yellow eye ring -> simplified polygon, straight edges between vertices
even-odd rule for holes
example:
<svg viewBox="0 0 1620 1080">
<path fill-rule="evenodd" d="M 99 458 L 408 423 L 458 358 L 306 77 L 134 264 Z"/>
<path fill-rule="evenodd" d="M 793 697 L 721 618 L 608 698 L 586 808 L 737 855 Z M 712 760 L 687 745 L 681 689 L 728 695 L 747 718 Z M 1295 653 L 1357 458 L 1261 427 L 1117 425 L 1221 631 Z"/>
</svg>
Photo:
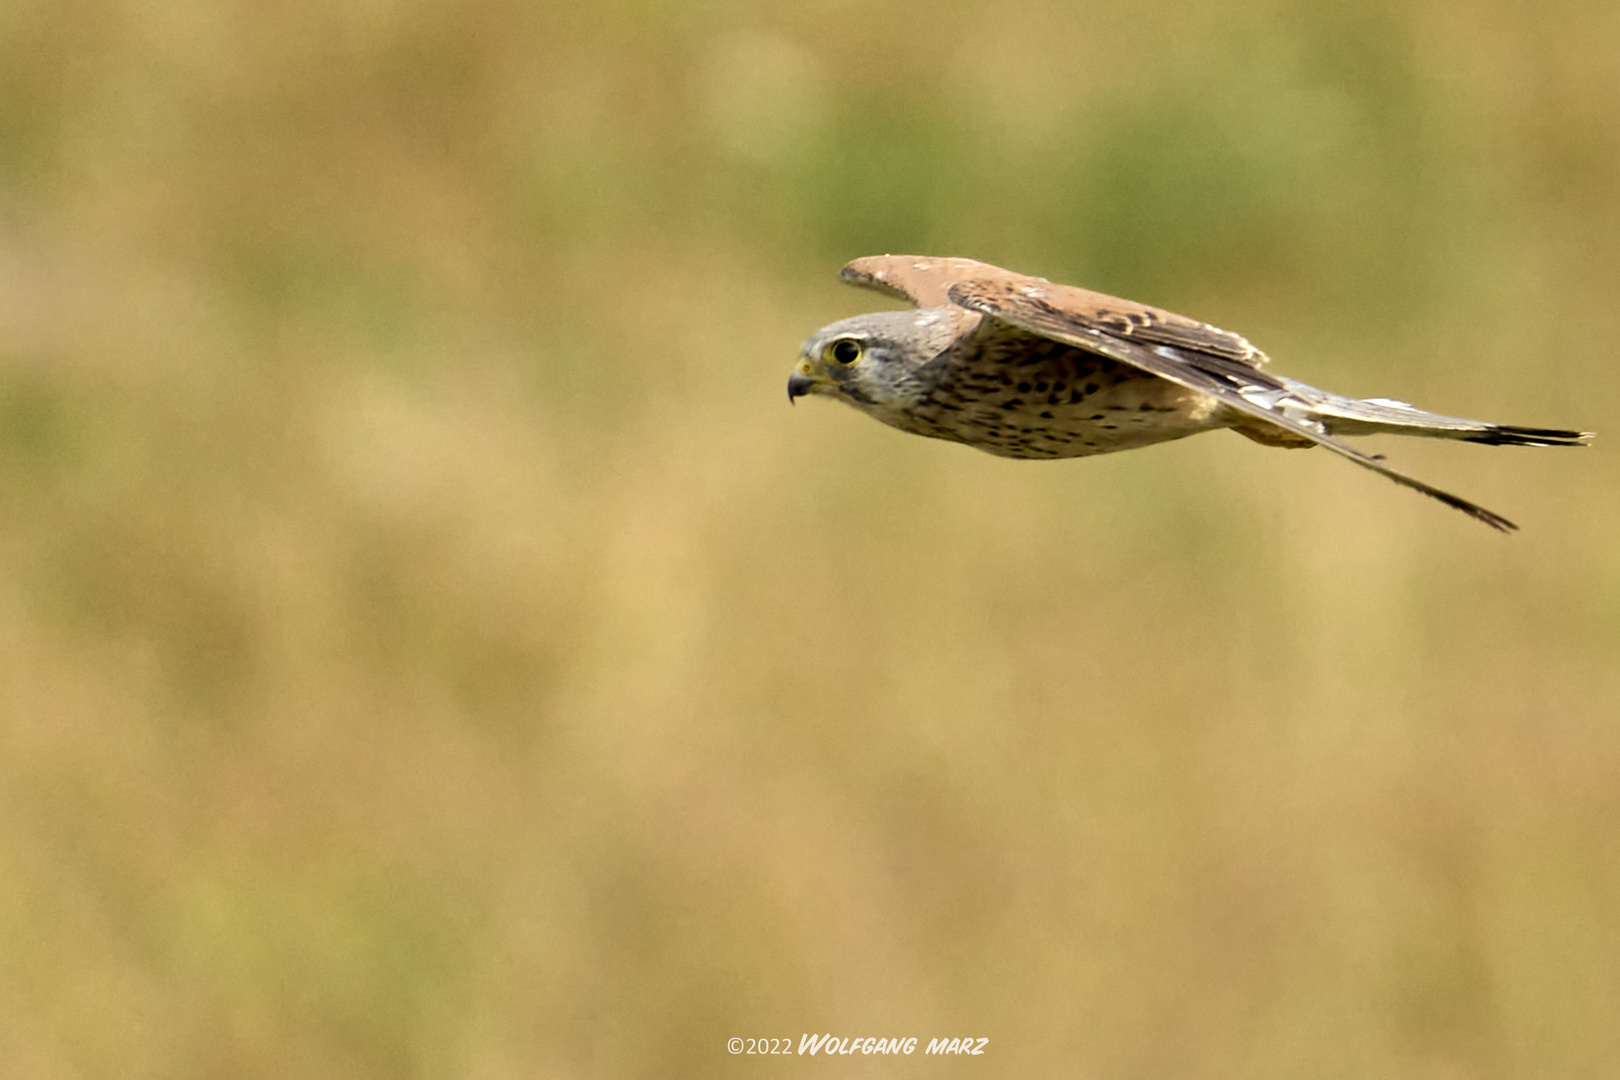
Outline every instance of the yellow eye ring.
<svg viewBox="0 0 1620 1080">
<path fill-rule="evenodd" d="M 864 353 L 864 349 L 861 343 L 851 338 L 842 338 L 831 343 L 826 349 L 825 356 L 830 361 L 846 367 L 851 366 L 860 360 Z"/>
</svg>

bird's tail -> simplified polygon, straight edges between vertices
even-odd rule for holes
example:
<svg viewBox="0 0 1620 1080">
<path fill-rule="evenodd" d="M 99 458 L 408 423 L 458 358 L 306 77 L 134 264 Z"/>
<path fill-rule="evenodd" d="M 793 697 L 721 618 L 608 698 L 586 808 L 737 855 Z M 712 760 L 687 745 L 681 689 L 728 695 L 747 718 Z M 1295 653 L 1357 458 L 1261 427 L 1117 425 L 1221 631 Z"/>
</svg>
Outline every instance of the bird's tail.
<svg viewBox="0 0 1620 1080">
<path fill-rule="evenodd" d="M 1533 446 L 1583 446 L 1594 437 L 1591 432 L 1497 424 L 1430 413 L 1404 402 L 1387 398 L 1356 399 L 1334 394 L 1291 379 L 1279 377 L 1293 399 L 1307 406 L 1307 416 L 1333 435 L 1363 435 L 1385 433 L 1452 439 L 1494 445 Z"/>
</svg>

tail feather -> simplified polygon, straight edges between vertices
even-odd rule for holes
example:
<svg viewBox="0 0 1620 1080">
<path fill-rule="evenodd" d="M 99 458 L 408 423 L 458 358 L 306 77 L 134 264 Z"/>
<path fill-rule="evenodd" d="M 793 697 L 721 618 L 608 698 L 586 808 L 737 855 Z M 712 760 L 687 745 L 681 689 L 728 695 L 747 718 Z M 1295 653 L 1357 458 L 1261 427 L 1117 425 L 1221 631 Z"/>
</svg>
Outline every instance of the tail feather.
<svg viewBox="0 0 1620 1080">
<path fill-rule="evenodd" d="M 1310 419 L 1320 423 L 1329 434 L 1350 436 L 1386 433 L 1452 439 L 1492 445 L 1527 446 L 1583 446 L 1594 437 L 1593 433 L 1570 430 L 1497 424 L 1427 412 L 1403 401 L 1385 398 L 1357 399 L 1328 392 L 1291 379 L 1281 378 L 1291 397 L 1305 406 Z"/>
<path fill-rule="evenodd" d="M 1483 424 L 1482 430 L 1458 436 L 1464 441 L 1493 445 L 1530 446 L 1585 446 L 1594 438 L 1594 433 L 1569 430 L 1489 424 Z"/>
</svg>

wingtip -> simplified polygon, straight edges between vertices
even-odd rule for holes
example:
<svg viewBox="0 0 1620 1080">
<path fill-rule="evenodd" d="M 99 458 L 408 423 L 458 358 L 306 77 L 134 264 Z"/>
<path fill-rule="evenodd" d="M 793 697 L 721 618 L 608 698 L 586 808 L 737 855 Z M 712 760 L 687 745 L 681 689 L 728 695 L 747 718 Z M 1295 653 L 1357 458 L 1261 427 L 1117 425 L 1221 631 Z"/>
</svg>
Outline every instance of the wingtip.
<svg viewBox="0 0 1620 1080">
<path fill-rule="evenodd" d="M 838 272 L 838 279 L 844 283 L 872 289 L 897 299 L 915 303 L 917 299 L 894 277 L 891 264 L 894 257 L 889 255 L 860 257 L 845 264 Z"/>
<path fill-rule="evenodd" d="M 1470 501 L 1424 484 L 1409 484 L 1448 506 L 1458 510 L 1496 530 L 1505 534 L 1511 534 L 1519 531 L 1519 525 L 1503 516 Z M 1405 479 L 1397 481 L 1405 483 Z"/>
<path fill-rule="evenodd" d="M 1490 511 L 1481 510 L 1481 512 L 1472 514 L 1476 519 L 1504 534 L 1510 535 L 1519 531 L 1520 527 L 1512 521 Z"/>
</svg>

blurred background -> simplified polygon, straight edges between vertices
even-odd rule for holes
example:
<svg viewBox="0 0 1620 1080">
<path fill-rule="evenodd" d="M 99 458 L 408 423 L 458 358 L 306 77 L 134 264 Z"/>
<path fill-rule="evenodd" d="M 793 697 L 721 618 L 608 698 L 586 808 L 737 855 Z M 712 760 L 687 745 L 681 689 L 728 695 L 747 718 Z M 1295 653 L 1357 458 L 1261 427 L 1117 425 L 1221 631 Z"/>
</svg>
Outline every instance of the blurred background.
<svg viewBox="0 0 1620 1080">
<path fill-rule="evenodd" d="M 1249 335 L 1293 378 L 1503 422 L 1605 430 L 1620 397 L 1620 7 L 1602 0 L 1278 0 L 943 3 L 428 0 L 8 0 L 0 9 L 0 1077 L 486 1077 L 893 1076 L 1586 1078 L 1614 1076 L 1620 1052 L 1620 473 L 1604 442 L 1580 452 L 1376 440 L 1396 463 L 1521 522 L 1511 539 L 1326 454 L 1283 453 L 1222 433 L 1088 462 L 1018 463 L 900 434 L 823 400 L 787 407 L 784 384 L 801 339 L 830 320 L 892 304 L 835 282 L 844 260 L 885 251 L 969 256 L 1175 309 Z M 988 1036 L 977 1060 L 732 1057 L 728 1037 Z"/>
</svg>

